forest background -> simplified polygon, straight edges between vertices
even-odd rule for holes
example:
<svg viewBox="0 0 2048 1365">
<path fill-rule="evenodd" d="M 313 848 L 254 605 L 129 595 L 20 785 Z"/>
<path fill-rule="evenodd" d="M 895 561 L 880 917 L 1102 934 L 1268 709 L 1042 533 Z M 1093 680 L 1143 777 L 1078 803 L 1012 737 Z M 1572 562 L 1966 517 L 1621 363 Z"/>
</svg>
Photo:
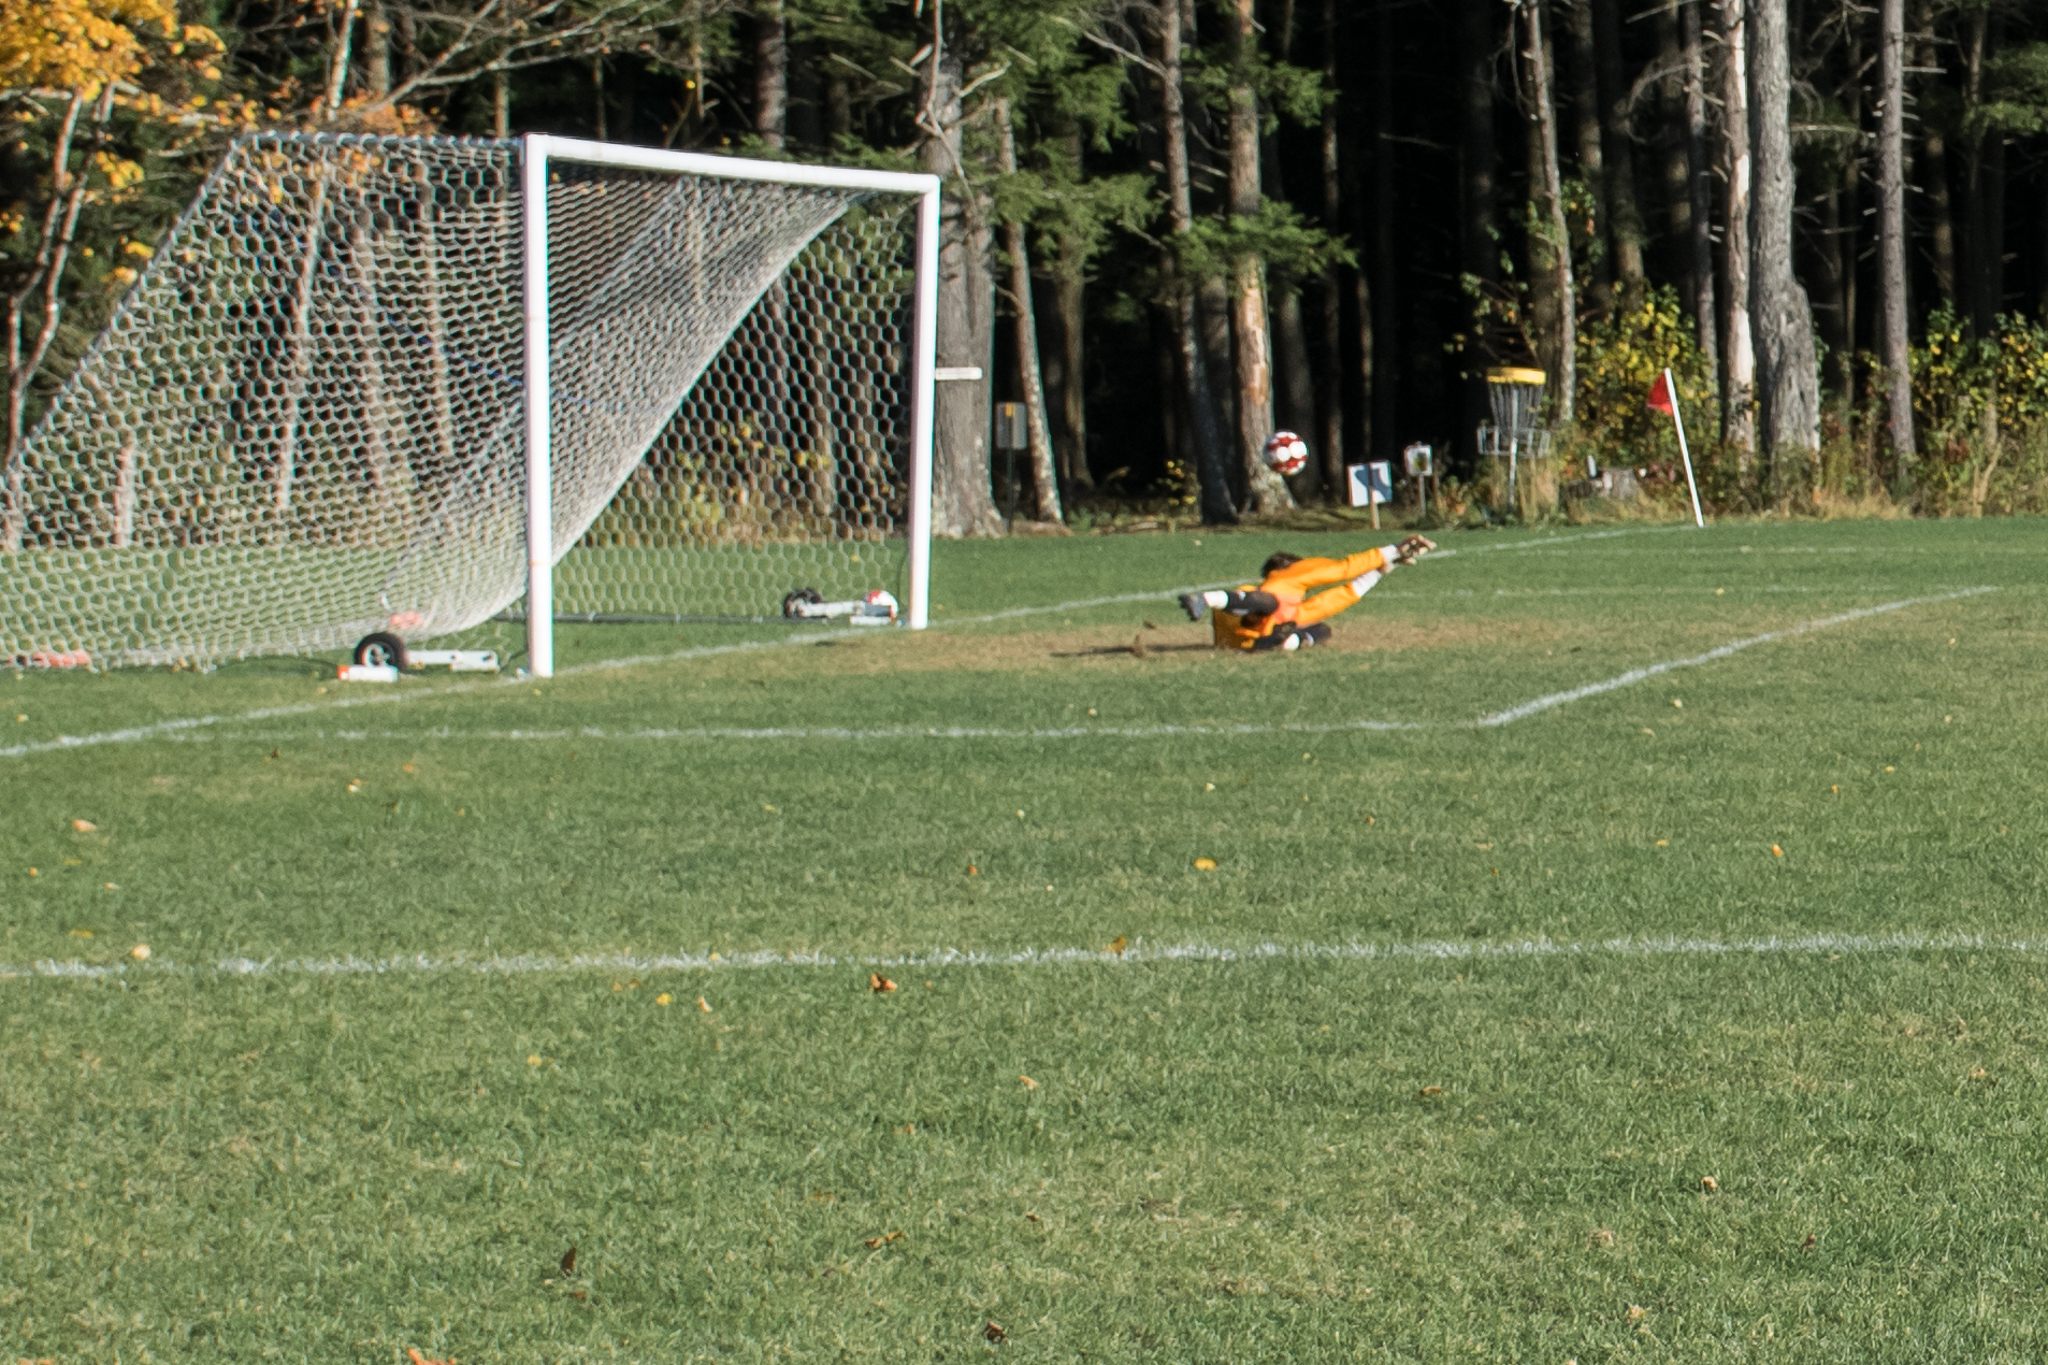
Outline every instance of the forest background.
<svg viewBox="0 0 2048 1365">
<path fill-rule="evenodd" d="M 540 131 L 682 149 L 936 171 L 946 178 L 939 364 L 982 366 L 984 381 L 940 386 L 937 527 L 956 536 L 1082 523 L 1133 508 L 1228 522 L 1339 501 L 1346 466 L 1429 441 L 1449 478 L 1437 514 L 1481 516 L 1489 468 L 1474 451 L 1491 365 L 1541 367 L 1562 465 L 1634 466 L 1668 486 L 1677 448 L 1644 397 L 1659 370 L 1671 367 L 1710 500 L 1725 509 L 1944 514 L 2048 510 L 2048 6 L 2024 0 L 1339 0 L 36 0 L 0 11 L 0 285 L 6 293 L 7 470 L 17 469 L 25 436 L 233 134 L 261 129 L 494 136 Z M 992 403 L 1026 404 L 1031 448 L 1012 478 L 990 449 Z M 1302 432 L 1314 458 L 1284 481 L 1258 458 L 1276 428 Z"/>
</svg>

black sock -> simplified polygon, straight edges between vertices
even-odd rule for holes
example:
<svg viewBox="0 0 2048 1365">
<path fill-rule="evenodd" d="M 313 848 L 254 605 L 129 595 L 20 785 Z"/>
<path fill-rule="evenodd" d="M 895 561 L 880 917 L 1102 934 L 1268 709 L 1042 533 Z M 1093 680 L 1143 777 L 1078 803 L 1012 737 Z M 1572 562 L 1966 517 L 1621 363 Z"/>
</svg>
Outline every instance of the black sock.
<svg viewBox="0 0 2048 1365">
<path fill-rule="evenodd" d="M 1228 592 L 1224 610 L 1232 614 L 1247 617 L 1268 617 L 1280 609 L 1279 600 L 1272 594 L 1261 591 L 1233 591 Z"/>
</svg>

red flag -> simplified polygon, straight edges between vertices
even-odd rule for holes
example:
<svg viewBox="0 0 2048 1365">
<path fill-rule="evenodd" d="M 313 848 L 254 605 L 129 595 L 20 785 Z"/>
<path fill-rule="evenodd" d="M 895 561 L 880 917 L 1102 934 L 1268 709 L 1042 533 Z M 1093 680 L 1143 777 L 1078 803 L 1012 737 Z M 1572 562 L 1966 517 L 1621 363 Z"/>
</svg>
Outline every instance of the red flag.
<svg viewBox="0 0 2048 1365">
<path fill-rule="evenodd" d="M 1667 371 L 1659 374 L 1652 384 L 1647 400 L 1647 407 L 1667 415 L 1675 415 L 1675 398 Z"/>
</svg>

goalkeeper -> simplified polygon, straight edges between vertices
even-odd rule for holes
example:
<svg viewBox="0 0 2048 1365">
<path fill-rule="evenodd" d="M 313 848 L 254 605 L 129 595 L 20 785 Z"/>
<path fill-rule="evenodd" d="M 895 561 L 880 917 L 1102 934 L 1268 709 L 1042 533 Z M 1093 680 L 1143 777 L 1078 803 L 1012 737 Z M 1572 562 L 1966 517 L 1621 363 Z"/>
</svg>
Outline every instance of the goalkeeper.
<svg viewBox="0 0 2048 1365">
<path fill-rule="evenodd" d="M 1213 611 L 1214 643 L 1220 649 L 1293 651 L 1327 642 L 1333 633 L 1325 621 L 1353 605 L 1395 566 L 1412 564 L 1436 545 L 1420 535 L 1408 537 L 1399 543 L 1341 558 L 1305 558 L 1284 552 L 1274 554 L 1263 565 L 1261 583 L 1228 591 L 1214 590 L 1184 594 L 1179 602 L 1191 620 L 1199 621 L 1204 611 Z"/>
</svg>

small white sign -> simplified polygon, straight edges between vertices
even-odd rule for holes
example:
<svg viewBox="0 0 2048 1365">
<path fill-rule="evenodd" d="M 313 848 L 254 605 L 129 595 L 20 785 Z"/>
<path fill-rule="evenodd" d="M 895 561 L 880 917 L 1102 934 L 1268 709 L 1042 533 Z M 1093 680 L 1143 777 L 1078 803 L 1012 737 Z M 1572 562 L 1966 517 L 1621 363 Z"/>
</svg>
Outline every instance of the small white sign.
<svg viewBox="0 0 2048 1365">
<path fill-rule="evenodd" d="M 982 367 L 977 366 L 956 366 L 952 367 L 937 367 L 934 371 L 935 382 L 967 382 L 980 381 L 983 377 Z"/>
<path fill-rule="evenodd" d="M 1349 486 L 1349 505 L 1355 507 L 1392 503 L 1391 462 L 1372 462 L 1367 464 L 1348 466 Z"/>
<path fill-rule="evenodd" d="M 1404 448 L 1403 455 L 1406 476 L 1412 478 L 1427 477 L 1433 474 L 1433 447 L 1426 443 L 1413 443 Z"/>
</svg>

